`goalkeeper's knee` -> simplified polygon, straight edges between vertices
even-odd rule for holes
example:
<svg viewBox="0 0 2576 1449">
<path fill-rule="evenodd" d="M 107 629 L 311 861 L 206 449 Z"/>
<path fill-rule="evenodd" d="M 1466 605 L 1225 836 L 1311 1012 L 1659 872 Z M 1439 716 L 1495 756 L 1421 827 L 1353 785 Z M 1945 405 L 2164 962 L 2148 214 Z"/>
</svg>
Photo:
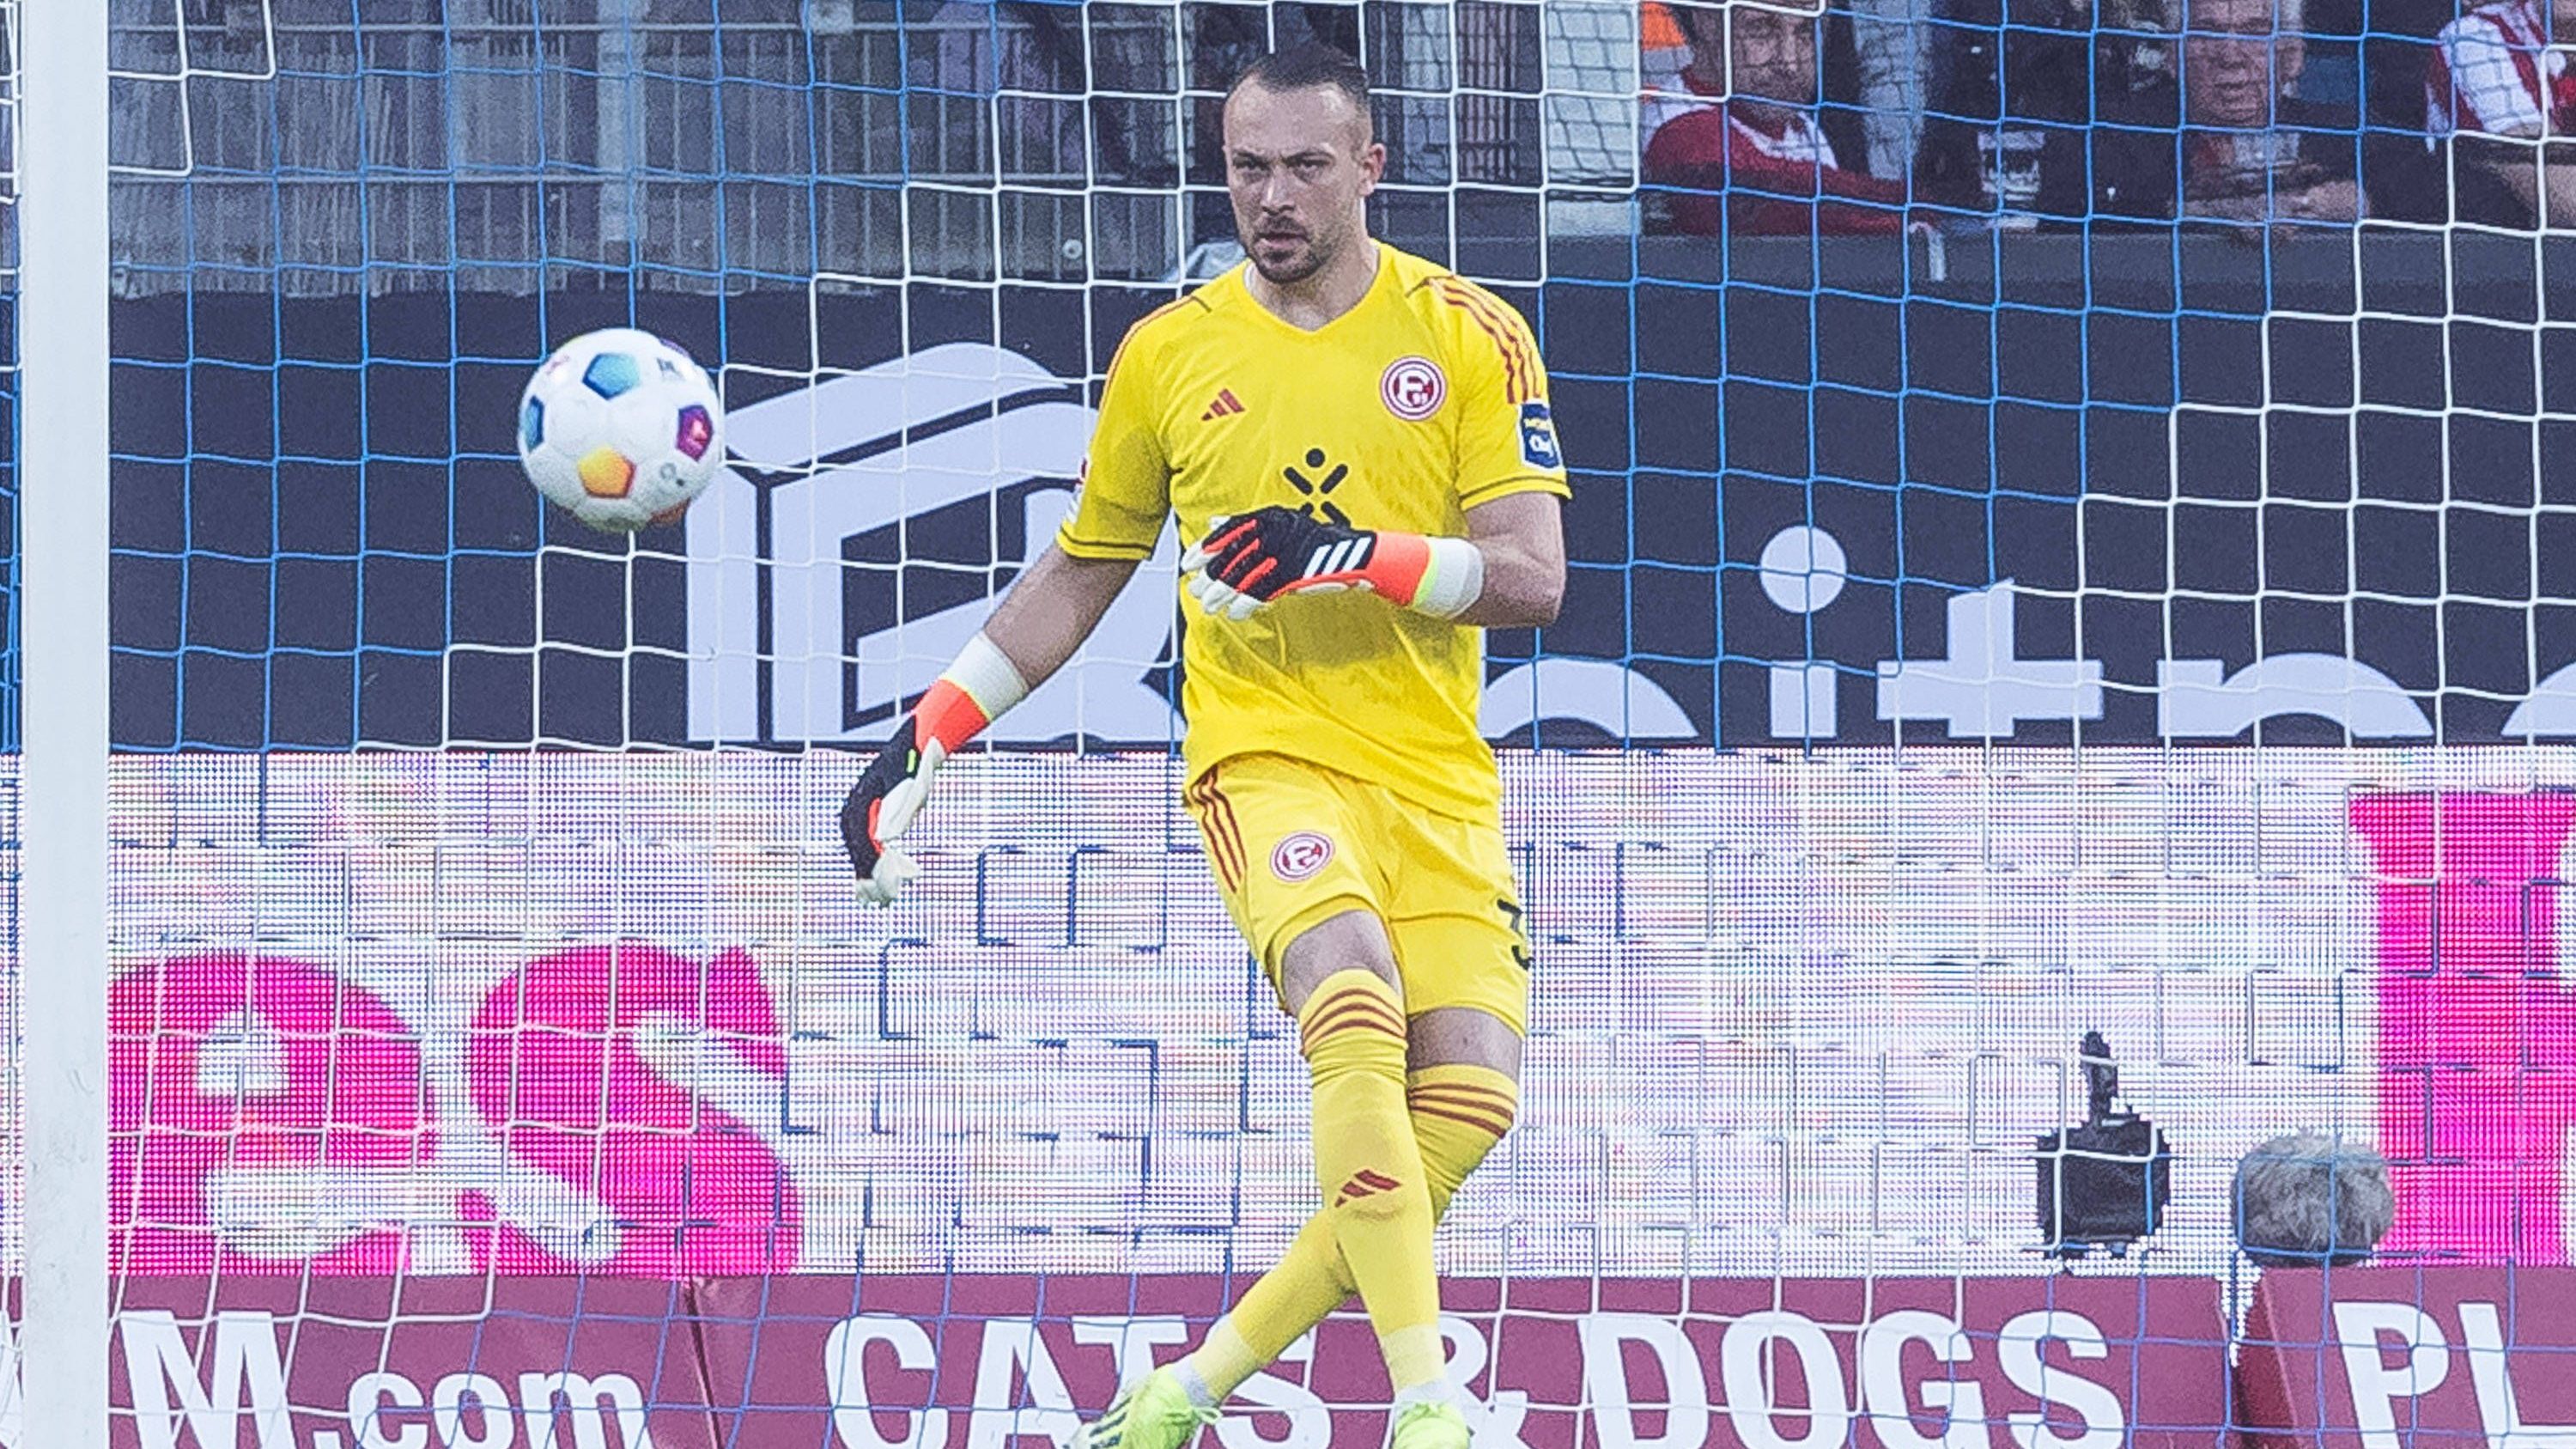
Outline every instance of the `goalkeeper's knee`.
<svg viewBox="0 0 2576 1449">
<path fill-rule="evenodd" d="M 1513 1125 L 1517 1109 L 1517 1089 L 1512 1077 L 1487 1067 L 1464 1064 L 1436 1064 L 1407 1073 L 1407 1105 L 1422 1161 L 1435 1219 L 1442 1216 L 1460 1186 Z"/>
</svg>

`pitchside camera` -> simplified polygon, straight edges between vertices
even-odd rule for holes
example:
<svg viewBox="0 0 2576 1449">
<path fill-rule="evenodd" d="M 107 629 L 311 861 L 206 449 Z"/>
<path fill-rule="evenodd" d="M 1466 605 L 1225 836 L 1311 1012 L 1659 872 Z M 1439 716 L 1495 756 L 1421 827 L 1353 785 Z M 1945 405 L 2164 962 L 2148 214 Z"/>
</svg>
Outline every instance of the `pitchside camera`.
<svg viewBox="0 0 2576 1449">
<path fill-rule="evenodd" d="M 2120 1080 L 2106 1041 L 2098 1031 L 2087 1031 L 2079 1048 L 2089 1104 L 2084 1122 L 2037 1138 L 2037 1213 L 2047 1252 L 2067 1258 L 2083 1257 L 2098 1249 L 2119 1255 L 2155 1230 L 2170 1199 L 2172 1154 L 2164 1134 L 2144 1117 L 2114 1109 Z"/>
</svg>

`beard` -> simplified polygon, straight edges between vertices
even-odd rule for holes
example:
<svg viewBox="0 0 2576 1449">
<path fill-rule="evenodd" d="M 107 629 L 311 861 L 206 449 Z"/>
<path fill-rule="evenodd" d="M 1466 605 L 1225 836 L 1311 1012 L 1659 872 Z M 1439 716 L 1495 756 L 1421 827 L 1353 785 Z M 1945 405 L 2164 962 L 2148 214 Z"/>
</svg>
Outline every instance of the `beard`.
<svg viewBox="0 0 2576 1449">
<path fill-rule="evenodd" d="M 1284 236 L 1267 239 L 1272 248 L 1285 245 L 1284 251 L 1265 255 L 1265 238 L 1256 233 L 1242 237 L 1245 254 L 1264 278 L 1275 285 L 1291 285 L 1306 280 L 1321 270 L 1335 256 L 1336 246 L 1329 240 L 1305 231 L 1292 237 Z"/>
</svg>

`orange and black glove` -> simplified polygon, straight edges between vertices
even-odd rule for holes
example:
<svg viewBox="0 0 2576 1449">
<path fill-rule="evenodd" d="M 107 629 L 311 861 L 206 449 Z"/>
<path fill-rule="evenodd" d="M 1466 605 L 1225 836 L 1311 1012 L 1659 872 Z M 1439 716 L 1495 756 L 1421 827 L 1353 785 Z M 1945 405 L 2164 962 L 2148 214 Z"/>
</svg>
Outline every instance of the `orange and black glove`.
<svg viewBox="0 0 2576 1449">
<path fill-rule="evenodd" d="M 1015 666 L 980 632 L 949 670 L 937 679 L 848 793 L 840 813 L 841 830 L 863 904 L 887 906 L 919 872 L 911 857 L 892 843 L 905 832 L 926 800 L 930 780 L 939 766 L 1028 692 Z"/>
<path fill-rule="evenodd" d="M 1482 590 L 1482 552 L 1468 539 L 1360 529 L 1319 521 L 1287 507 L 1272 504 L 1245 515 L 1215 517 L 1204 540 L 1187 551 L 1181 561 L 1188 591 L 1208 613 L 1240 620 L 1286 594 L 1365 589 L 1438 618 L 1451 618 L 1464 611 Z"/>
</svg>

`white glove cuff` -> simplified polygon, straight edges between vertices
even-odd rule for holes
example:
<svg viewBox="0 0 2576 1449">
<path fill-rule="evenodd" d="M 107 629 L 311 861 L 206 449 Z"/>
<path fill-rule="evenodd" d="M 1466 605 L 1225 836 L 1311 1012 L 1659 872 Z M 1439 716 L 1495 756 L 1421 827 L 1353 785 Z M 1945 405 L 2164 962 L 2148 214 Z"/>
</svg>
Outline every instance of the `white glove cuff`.
<svg viewBox="0 0 2576 1449">
<path fill-rule="evenodd" d="M 1011 660 L 981 631 L 974 635 L 942 676 L 968 696 L 983 714 L 988 724 L 1024 699 L 1030 689 Z"/>
<path fill-rule="evenodd" d="M 1453 537 L 1433 537 L 1428 540 L 1430 564 L 1416 590 L 1413 609 L 1440 619 L 1453 619 L 1473 605 L 1481 595 L 1484 579 L 1484 559 L 1481 549 L 1469 539 Z"/>
</svg>

